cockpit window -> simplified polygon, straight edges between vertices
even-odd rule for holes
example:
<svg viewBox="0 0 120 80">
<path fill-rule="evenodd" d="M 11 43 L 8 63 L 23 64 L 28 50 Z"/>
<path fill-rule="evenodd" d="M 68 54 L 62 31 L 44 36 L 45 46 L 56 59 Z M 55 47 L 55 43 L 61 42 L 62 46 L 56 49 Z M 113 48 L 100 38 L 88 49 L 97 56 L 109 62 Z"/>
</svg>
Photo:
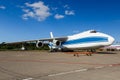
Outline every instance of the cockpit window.
<svg viewBox="0 0 120 80">
<path fill-rule="evenodd" d="M 97 31 L 93 30 L 91 31 L 89 32 L 91 33 L 97 33 Z"/>
</svg>

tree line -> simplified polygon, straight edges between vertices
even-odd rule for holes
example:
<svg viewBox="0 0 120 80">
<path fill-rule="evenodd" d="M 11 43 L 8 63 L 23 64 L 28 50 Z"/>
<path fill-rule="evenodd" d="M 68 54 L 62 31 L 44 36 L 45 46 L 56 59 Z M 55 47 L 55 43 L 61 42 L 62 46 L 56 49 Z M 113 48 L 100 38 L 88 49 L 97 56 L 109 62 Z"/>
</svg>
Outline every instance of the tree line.
<svg viewBox="0 0 120 80">
<path fill-rule="evenodd" d="M 0 48 L 1 52 L 3 50 L 21 50 L 22 46 L 23 48 L 24 46 L 25 50 L 49 50 L 49 48 L 47 44 L 46 44 L 42 47 L 38 48 L 36 47 L 36 43 L 25 43 L 11 44 L 7 44 L 4 42 L 0 44 Z"/>
</svg>

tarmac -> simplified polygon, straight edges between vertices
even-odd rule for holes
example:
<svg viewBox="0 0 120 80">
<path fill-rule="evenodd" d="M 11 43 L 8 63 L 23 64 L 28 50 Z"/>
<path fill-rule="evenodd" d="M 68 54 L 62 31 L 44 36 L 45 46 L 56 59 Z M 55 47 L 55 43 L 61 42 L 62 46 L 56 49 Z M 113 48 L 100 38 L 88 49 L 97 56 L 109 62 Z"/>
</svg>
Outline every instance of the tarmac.
<svg viewBox="0 0 120 80">
<path fill-rule="evenodd" d="M 79 57 L 75 56 L 72 55 L 74 54 L 68 54 L 64 52 L 56 52 L 52 53 L 45 51 L 0 51 L 0 80 L 120 80 L 120 53 L 119 51 L 111 52 L 104 52 L 93 54 L 91 55 L 93 56 L 87 56 L 84 54 L 79 54 Z"/>
</svg>

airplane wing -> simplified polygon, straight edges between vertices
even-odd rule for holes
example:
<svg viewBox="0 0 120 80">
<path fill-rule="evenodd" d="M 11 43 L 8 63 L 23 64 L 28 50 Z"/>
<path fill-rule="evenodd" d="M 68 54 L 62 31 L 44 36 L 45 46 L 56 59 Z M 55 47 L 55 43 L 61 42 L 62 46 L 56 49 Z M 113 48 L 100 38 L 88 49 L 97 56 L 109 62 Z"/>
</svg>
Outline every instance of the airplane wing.
<svg viewBox="0 0 120 80">
<path fill-rule="evenodd" d="M 67 40 L 69 38 L 67 37 L 58 37 L 54 38 L 46 38 L 33 40 L 29 40 L 23 41 L 14 42 L 4 43 L 7 44 L 15 44 L 28 43 L 32 43 L 33 42 L 34 43 L 38 41 L 41 41 L 46 42 L 44 41 L 52 42 L 53 40 L 53 39 L 63 42 Z"/>
<path fill-rule="evenodd" d="M 39 41 L 37 40 L 42 41 L 51 41 L 49 42 L 53 41 L 53 39 L 64 42 L 65 41 L 69 38 L 67 37 L 57 37 L 56 38 L 52 38 L 40 39 L 36 40 Z"/>
</svg>

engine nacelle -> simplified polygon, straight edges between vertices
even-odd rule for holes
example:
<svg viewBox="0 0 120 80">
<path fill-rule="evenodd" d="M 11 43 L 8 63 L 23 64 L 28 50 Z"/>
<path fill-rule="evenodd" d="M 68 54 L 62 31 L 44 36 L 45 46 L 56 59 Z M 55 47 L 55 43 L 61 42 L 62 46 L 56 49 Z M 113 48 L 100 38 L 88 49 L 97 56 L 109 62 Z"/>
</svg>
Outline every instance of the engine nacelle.
<svg viewBox="0 0 120 80">
<path fill-rule="evenodd" d="M 61 41 L 56 40 L 52 40 L 54 41 L 49 43 L 49 47 L 51 52 L 54 51 L 61 50 Z"/>
<path fill-rule="evenodd" d="M 36 46 L 38 48 L 43 47 L 43 45 L 44 45 L 42 41 L 37 41 Z"/>
<path fill-rule="evenodd" d="M 61 41 L 55 40 L 53 40 L 53 46 L 60 46 L 61 45 Z"/>
</svg>

